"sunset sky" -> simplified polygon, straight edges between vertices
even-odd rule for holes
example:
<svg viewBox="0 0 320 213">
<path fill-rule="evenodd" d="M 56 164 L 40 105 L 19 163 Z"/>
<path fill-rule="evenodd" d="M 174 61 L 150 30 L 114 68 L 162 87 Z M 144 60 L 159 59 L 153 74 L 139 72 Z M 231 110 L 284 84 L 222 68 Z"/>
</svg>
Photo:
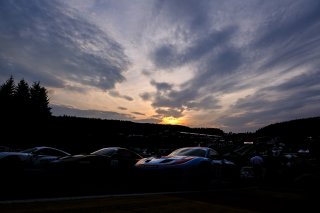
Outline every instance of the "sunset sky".
<svg viewBox="0 0 320 213">
<path fill-rule="evenodd" d="M 254 131 L 269 124 L 301 118 L 320 116 L 320 0 L 146 0 L 0 0 L 0 83 L 3 83 L 12 75 L 17 83 L 23 78 L 30 84 L 37 80 L 48 89 L 53 115 L 67 115 L 108 119 L 127 120 L 136 122 L 178 124 L 194 127 L 208 127 L 219 128 L 226 132 L 239 132 Z"/>
</svg>

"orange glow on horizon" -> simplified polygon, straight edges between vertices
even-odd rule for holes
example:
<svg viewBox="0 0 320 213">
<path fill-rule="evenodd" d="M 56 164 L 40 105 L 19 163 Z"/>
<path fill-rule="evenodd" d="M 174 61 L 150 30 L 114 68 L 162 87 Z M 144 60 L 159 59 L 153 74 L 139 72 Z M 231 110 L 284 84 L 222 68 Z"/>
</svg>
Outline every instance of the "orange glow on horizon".
<svg viewBox="0 0 320 213">
<path fill-rule="evenodd" d="M 178 125 L 183 125 L 184 123 L 182 119 L 183 118 L 176 118 L 172 116 L 168 117 L 163 117 L 161 122 L 159 123 L 163 124 Z"/>
</svg>

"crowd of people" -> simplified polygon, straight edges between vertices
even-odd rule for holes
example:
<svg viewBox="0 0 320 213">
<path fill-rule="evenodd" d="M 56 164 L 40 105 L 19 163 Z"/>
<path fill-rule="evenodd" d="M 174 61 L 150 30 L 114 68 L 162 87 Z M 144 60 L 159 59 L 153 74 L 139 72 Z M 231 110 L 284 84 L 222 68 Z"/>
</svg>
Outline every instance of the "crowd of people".
<svg viewBox="0 0 320 213">
<path fill-rule="evenodd" d="M 291 183 L 298 180 L 299 178 L 315 172 L 317 168 L 317 161 L 310 156 L 308 152 L 300 153 L 285 153 L 280 150 L 273 150 L 265 154 L 261 152 L 256 151 L 251 154 L 248 158 L 246 164 L 242 168 L 240 175 L 242 179 L 250 179 L 257 183 L 273 183 L 271 184 Z"/>
</svg>

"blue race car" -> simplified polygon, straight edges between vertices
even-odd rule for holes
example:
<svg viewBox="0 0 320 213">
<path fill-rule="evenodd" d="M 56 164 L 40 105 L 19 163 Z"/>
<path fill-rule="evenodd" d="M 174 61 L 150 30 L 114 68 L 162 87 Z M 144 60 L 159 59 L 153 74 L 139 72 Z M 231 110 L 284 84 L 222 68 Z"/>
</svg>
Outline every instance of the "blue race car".
<svg viewBox="0 0 320 213">
<path fill-rule="evenodd" d="M 138 161 L 135 166 L 141 176 L 144 180 L 153 182 L 154 180 L 158 179 L 166 181 L 174 181 L 180 183 L 196 183 L 200 181 L 202 183 L 208 183 L 214 178 L 226 178 L 238 174 L 236 165 L 232 162 L 221 157 L 216 150 L 208 147 L 184 147 L 186 148 L 181 148 L 174 151 L 169 155 L 160 157 L 152 157 L 144 158 Z"/>
</svg>

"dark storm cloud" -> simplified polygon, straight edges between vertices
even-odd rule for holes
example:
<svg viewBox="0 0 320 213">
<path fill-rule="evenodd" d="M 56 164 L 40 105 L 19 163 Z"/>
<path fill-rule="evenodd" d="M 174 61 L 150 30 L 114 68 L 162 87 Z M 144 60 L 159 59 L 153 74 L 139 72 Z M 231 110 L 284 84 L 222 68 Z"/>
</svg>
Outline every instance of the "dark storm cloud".
<svg viewBox="0 0 320 213">
<path fill-rule="evenodd" d="M 53 115 L 58 116 L 62 116 L 64 115 L 81 117 L 96 118 L 104 119 L 121 120 L 132 120 L 135 118 L 134 117 L 128 114 L 125 114 L 108 111 L 90 110 L 85 110 L 77 109 L 72 107 L 60 105 L 51 105 Z"/>
<path fill-rule="evenodd" d="M 103 89 L 112 89 L 116 83 L 124 81 L 125 79 L 122 73 L 128 66 L 128 62 L 121 46 L 115 41 L 94 25 L 79 17 L 76 12 L 72 10 L 60 1 L 52 1 L 47 0 L 37 1 L 22 0 L 20 1 L 0 1 L 0 41 L 1 63 L 11 63 L 13 68 L 7 68 L 5 72 L 13 72 L 20 76 L 26 74 L 30 79 L 40 81 L 47 85 L 59 87 L 65 86 L 63 80 L 68 80 Z"/>
</svg>

